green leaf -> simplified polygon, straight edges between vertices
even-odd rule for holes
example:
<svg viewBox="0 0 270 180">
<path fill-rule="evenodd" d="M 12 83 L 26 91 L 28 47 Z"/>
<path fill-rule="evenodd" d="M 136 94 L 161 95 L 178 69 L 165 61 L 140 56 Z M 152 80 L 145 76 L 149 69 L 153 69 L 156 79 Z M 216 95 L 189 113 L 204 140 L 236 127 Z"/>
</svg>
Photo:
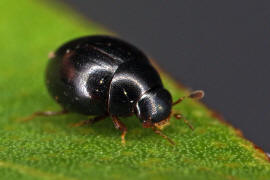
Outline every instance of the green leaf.
<svg viewBox="0 0 270 180">
<path fill-rule="evenodd" d="M 47 56 L 49 52 L 54 50 L 60 45 L 68 40 L 84 35 L 109 33 L 97 25 L 84 20 L 62 5 L 57 3 L 49 4 L 33 0 L 16 1 L 8 0 L 0 0 L 0 10 L 0 58 L 1 62 L 0 85 L 0 179 L 126 179 L 245 179 L 270 179 L 270 165 L 265 154 L 255 148 L 253 144 L 240 136 L 235 129 L 219 121 L 216 115 L 201 103 L 192 100 L 188 100 L 176 106 L 177 110 L 181 111 L 195 128 L 193 132 L 183 122 L 174 118 L 170 119 L 172 124 L 163 131 L 177 143 L 174 147 L 148 129 L 143 129 L 136 117 L 122 118 L 128 127 L 127 142 L 126 146 L 121 146 L 120 132 L 114 129 L 112 122 L 109 118 L 90 127 L 71 127 L 71 124 L 87 119 L 88 117 L 76 114 L 46 118 L 38 118 L 27 123 L 18 122 L 18 119 L 26 116 L 37 110 L 59 110 L 60 108 L 47 93 L 44 81 L 44 70 L 48 61 Z M 177 85 L 173 80 L 163 74 L 163 81 L 175 99 L 188 93 L 186 89 Z"/>
</svg>

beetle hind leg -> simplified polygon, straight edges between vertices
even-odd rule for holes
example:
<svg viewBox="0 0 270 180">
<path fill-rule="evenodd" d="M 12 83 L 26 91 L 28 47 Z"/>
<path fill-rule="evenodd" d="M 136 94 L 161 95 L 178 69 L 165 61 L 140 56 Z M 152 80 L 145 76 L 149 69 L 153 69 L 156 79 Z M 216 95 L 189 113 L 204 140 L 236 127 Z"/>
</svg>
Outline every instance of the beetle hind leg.
<svg viewBox="0 0 270 180">
<path fill-rule="evenodd" d="M 66 114 L 69 112 L 66 110 L 62 110 L 60 111 L 39 111 L 34 113 L 27 117 L 19 119 L 19 121 L 26 122 L 31 120 L 37 117 L 41 116 L 45 117 L 54 116 Z"/>
</svg>

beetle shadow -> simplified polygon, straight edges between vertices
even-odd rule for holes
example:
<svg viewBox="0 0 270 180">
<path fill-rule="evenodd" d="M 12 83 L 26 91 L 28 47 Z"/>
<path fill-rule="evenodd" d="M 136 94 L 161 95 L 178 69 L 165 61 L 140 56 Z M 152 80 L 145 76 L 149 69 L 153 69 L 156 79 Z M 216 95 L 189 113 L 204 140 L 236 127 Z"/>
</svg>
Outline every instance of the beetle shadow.
<svg viewBox="0 0 270 180">
<path fill-rule="evenodd" d="M 98 135 L 110 137 L 114 136 L 119 138 L 120 140 L 121 131 L 115 128 L 113 123 L 111 117 L 108 117 L 100 121 L 93 124 L 80 126 L 78 127 L 74 126 L 75 124 L 89 119 L 94 117 L 95 116 L 91 116 L 91 117 L 73 113 L 69 113 L 69 114 L 59 116 L 49 117 L 38 117 L 32 121 L 38 120 L 39 121 L 46 121 L 46 123 L 51 123 L 54 127 L 58 127 L 56 129 L 66 132 L 66 133 L 80 136 L 81 135 L 87 135 L 89 134 L 94 135 Z M 139 119 L 135 116 L 131 116 L 129 117 L 120 117 L 121 122 L 123 122 L 126 126 L 128 131 L 127 132 L 127 138 L 130 139 L 140 139 L 154 134 L 151 129 L 147 129 L 143 128 L 141 123 Z M 52 132 L 50 131 L 52 130 L 45 129 L 46 134 Z"/>
</svg>

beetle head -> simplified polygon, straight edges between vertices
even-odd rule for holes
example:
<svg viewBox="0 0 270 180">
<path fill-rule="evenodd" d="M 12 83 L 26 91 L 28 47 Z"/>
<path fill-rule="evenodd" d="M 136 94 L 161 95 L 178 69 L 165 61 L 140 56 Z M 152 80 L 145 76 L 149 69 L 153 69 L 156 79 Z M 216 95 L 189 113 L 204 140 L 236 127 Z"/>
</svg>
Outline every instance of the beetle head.
<svg viewBox="0 0 270 180">
<path fill-rule="evenodd" d="M 146 92 L 140 99 L 136 104 L 135 111 L 135 112 L 137 116 L 142 122 L 145 128 L 146 127 L 150 127 L 154 125 L 158 128 L 162 129 L 164 127 L 169 124 L 169 120 L 171 112 L 172 104 L 172 98 L 170 94 L 166 89 L 162 88 L 157 88 Z"/>
</svg>

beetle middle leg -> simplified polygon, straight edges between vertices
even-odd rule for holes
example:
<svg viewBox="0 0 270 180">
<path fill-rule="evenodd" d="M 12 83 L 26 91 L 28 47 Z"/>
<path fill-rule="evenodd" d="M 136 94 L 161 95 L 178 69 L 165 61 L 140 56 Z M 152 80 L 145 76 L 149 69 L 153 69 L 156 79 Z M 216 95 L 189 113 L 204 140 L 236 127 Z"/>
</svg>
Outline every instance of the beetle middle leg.
<svg viewBox="0 0 270 180">
<path fill-rule="evenodd" d="M 112 116 L 112 120 L 116 129 L 118 129 L 122 132 L 121 137 L 121 141 L 123 145 L 126 143 L 125 138 L 127 131 L 127 129 L 125 125 L 121 122 L 117 116 Z"/>
<path fill-rule="evenodd" d="M 62 109 L 64 110 L 58 111 L 40 111 L 36 112 L 29 116 L 24 118 L 20 119 L 20 121 L 26 122 L 31 120 L 37 117 L 42 116 L 46 117 L 51 116 L 61 115 L 69 113 L 67 112 L 69 111 Z"/>
</svg>

